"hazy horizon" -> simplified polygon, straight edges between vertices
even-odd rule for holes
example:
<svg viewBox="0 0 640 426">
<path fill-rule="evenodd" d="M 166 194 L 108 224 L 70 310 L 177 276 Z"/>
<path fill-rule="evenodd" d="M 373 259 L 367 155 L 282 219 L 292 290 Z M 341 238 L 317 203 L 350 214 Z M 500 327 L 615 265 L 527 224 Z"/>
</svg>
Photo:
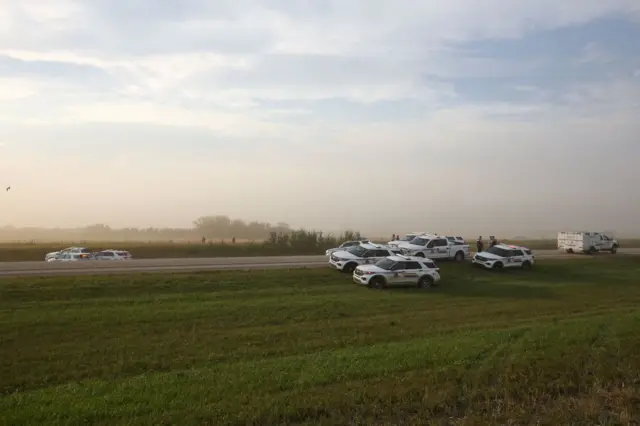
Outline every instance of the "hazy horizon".
<svg viewBox="0 0 640 426">
<path fill-rule="evenodd" d="M 379 0 L 352 0 L 313 2 L 239 0 L 223 1 L 97 0 L 83 4 L 69 0 L 0 2 L 0 185 L 4 185 L 0 225 L 72 228 L 103 222 L 113 227 L 189 227 L 198 216 L 219 214 L 248 221 L 285 222 L 295 228 L 331 230 L 353 229 L 370 235 L 424 230 L 465 235 L 486 234 L 510 236 L 569 229 L 612 230 L 618 235 L 640 236 L 640 119 L 640 43 L 640 3 L 632 0 L 551 2 L 547 0 L 511 2 L 505 0 L 404 3 Z"/>
</svg>

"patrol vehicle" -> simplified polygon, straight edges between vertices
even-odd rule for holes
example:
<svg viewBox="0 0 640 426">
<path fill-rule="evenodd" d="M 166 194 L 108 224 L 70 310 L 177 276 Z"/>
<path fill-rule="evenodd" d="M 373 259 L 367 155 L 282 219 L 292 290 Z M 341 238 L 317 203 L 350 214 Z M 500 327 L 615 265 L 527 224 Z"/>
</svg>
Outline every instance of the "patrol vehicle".
<svg viewBox="0 0 640 426">
<path fill-rule="evenodd" d="M 517 268 L 528 269 L 532 268 L 535 262 L 535 256 L 532 251 L 528 248 L 520 246 L 502 244 L 498 244 L 480 253 L 476 253 L 472 259 L 472 265 L 482 267 L 489 269 L 501 270 L 504 268 Z"/>
<path fill-rule="evenodd" d="M 329 266 L 335 269 L 345 272 L 352 273 L 358 265 L 373 264 L 382 259 L 391 255 L 400 253 L 400 249 L 383 245 L 371 243 L 365 243 L 357 246 L 351 247 L 346 250 L 332 253 L 329 258 Z"/>
<path fill-rule="evenodd" d="M 357 246 L 361 244 L 371 243 L 371 241 L 367 239 L 360 239 L 362 240 L 357 240 L 347 241 L 343 242 L 339 247 L 326 250 L 325 255 L 328 256 L 333 252 L 346 250 L 347 248 Z"/>
<path fill-rule="evenodd" d="M 385 258 L 372 265 L 362 265 L 357 267 L 353 273 L 353 282 L 373 288 L 382 289 L 392 285 L 402 285 L 413 284 L 420 288 L 430 288 L 436 286 L 441 279 L 440 270 L 432 260 L 424 258 L 400 255 L 394 255 Z"/>
<path fill-rule="evenodd" d="M 423 232 L 410 232 L 401 238 L 397 240 L 393 240 L 388 242 L 387 245 L 394 246 L 398 246 L 404 243 L 406 243 L 414 239 L 415 237 L 423 235 L 427 235 L 429 233 Z"/>
<path fill-rule="evenodd" d="M 402 250 L 402 254 L 412 256 L 416 256 L 435 259 L 452 259 L 460 262 L 470 255 L 470 246 L 466 243 L 462 237 L 439 236 L 434 234 L 427 234 L 416 237 L 408 243 L 404 243 L 399 245 Z"/>
</svg>

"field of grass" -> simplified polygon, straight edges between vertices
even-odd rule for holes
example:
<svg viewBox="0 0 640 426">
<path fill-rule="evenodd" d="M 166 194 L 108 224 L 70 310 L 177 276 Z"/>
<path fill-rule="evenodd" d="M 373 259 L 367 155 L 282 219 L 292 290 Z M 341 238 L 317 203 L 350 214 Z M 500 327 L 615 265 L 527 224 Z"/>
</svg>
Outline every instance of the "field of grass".
<svg viewBox="0 0 640 426">
<path fill-rule="evenodd" d="M 296 248 L 288 246 L 279 246 L 258 242 L 238 241 L 235 245 L 228 242 L 216 242 L 204 244 L 197 242 L 120 242 L 108 241 L 104 242 L 86 241 L 79 242 L 25 243 L 0 243 L 0 262 L 25 261 L 42 261 L 47 253 L 71 246 L 77 246 L 88 247 L 96 251 L 104 249 L 113 248 L 128 250 L 138 259 L 163 258 L 226 257 L 259 256 L 276 256 L 324 254 L 325 249 L 332 248 L 333 244 L 325 245 L 320 244 L 316 247 Z M 524 241 L 506 240 L 501 240 L 501 242 L 513 243 L 529 247 L 535 250 L 557 250 L 557 244 L 555 240 L 545 240 L 541 239 Z M 621 247 L 630 248 L 640 248 L 640 239 L 620 239 Z M 469 241 L 474 251 L 476 242 Z M 386 241 L 381 240 L 377 242 L 385 243 Z"/>
<path fill-rule="evenodd" d="M 605 257 L 566 261 L 544 260 L 531 271 L 492 272 L 475 270 L 468 264 L 441 263 L 443 280 L 438 289 L 399 288 L 377 291 L 351 284 L 350 276 L 328 269 L 86 277 L 0 279 L 0 423 L 20 425 L 53 424 L 127 424 L 296 425 L 529 424 L 638 424 L 640 417 L 640 257 Z"/>
</svg>

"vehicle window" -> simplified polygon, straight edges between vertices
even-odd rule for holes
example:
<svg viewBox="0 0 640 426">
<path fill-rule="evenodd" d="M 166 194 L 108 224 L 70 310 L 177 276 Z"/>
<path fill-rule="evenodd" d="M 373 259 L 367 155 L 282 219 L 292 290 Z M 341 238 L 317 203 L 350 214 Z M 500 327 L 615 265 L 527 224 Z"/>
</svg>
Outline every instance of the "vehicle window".
<svg viewBox="0 0 640 426">
<path fill-rule="evenodd" d="M 431 248 L 435 247 L 435 240 L 433 240 L 429 242 L 426 246 L 426 248 Z"/>
<path fill-rule="evenodd" d="M 510 252 L 504 249 L 500 248 L 493 246 L 495 247 L 490 247 L 490 248 L 486 250 L 486 252 L 502 257 L 509 257 Z"/>
<path fill-rule="evenodd" d="M 102 252 L 101 255 L 107 257 L 112 257 L 115 255 L 111 252 Z"/>
<path fill-rule="evenodd" d="M 427 268 L 432 269 L 437 269 L 437 265 L 436 267 L 435 263 L 431 262 L 424 262 L 424 264 Z"/>
<path fill-rule="evenodd" d="M 434 243 L 435 247 L 441 247 L 449 245 L 446 239 L 436 239 L 438 240 L 434 240 Z"/>
<path fill-rule="evenodd" d="M 410 244 L 421 246 L 425 246 L 429 240 L 420 237 L 416 237 L 409 241 Z"/>
<path fill-rule="evenodd" d="M 359 246 L 354 246 L 347 249 L 346 251 L 352 254 L 357 257 L 363 257 L 363 256 L 368 250 L 358 245 Z"/>
<path fill-rule="evenodd" d="M 391 270 L 393 266 L 394 266 L 396 262 L 390 259 L 386 258 L 382 259 L 374 264 L 378 267 L 385 270 Z"/>
<path fill-rule="evenodd" d="M 421 266 L 419 262 L 413 261 L 408 261 L 406 262 L 405 263 L 406 269 L 421 269 Z"/>
<path fill-rule="evenodd" d="M 528 255 L 531 255 L 532 253 L 533 252 L 529 249 L 527 249 L 523 251 Z"/>
<path fill-rule="evenodd" d="M 523 252 L 521 250 L 517 249 L 512 249 L 514 250 L 511 250 L 510 256 L 523 256 Z"/>
<path fill-rule="evenodd" d="M 385 257 L 390 255 L 390 250 L 380 249 L 375 251 L 375 256 L 378 257 Z"/>
<path fill-rule="evenodd" d="M 374 250 L 368 250 L 360 257 L 366 258 L 375 257 L 376 255 L 376 251 Z"/>
<path fill-rule="evenodd" d="M 84 254 L 90 253 L 90 250 L 88 248 L 84 248 L 79 251 L 82 253 L 86 253 Z"/>
<path fill-rule="evenodd" d="M 396 262 L 391 269 L 393 271 L 406 269 L 405 267 L 405 263 L 407 262 Z"/>
<path fill-rule="evenodd" d="M 455 241 L 455 237 L 447 237 L 447 240 L 452 242 Z"/>
</svg>

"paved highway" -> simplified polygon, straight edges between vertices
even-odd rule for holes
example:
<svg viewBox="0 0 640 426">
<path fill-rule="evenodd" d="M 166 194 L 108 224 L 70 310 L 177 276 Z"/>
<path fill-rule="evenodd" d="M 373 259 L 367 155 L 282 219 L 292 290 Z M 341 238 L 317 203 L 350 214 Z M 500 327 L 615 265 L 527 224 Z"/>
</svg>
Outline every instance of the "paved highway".
<svg viewBox="0 0 640 426">
<path fill-rule="evenodd" d="M 210 258 L 145 259 L 125 261 L 35 262 L 12 262 L 0 263 L 0 277 L 32 276 L 116 274 L 147 272 L 186 272 L 216 270 L 280 269 L 326 267 L 328 260 L 323 254 L 316 256 L 282 256 L 260 257 Z M 539 250 L 535 252 L 537 259 L 558 258 L 586 259 L 590 257 L 585 255 L 570 255 L 554 250 Z M 640 255 L 640 249 L 620 249 L 617 255 Z M 612 256 L 604 253 L 596 256 Z"/>
</svg>

